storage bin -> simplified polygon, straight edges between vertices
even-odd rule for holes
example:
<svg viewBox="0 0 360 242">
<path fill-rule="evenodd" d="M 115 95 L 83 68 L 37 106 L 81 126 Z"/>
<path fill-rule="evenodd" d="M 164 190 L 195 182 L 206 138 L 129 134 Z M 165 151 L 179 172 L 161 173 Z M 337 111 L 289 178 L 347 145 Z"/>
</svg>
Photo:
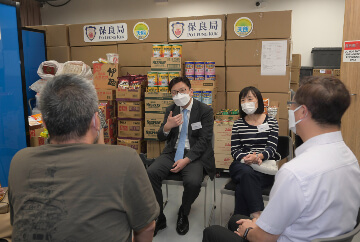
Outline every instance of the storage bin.
<svg viewBox="0 0 360 242">
<path fill-rule="evenodd" d="M 334 47 L 330 48 L 312 48 L 311 54 L 312 52 L 313 63 L 314 69 L 338 69 L 340 68 L 341 58 L 341 54 L 342 48 L 340 47 Z"/>
</svg>

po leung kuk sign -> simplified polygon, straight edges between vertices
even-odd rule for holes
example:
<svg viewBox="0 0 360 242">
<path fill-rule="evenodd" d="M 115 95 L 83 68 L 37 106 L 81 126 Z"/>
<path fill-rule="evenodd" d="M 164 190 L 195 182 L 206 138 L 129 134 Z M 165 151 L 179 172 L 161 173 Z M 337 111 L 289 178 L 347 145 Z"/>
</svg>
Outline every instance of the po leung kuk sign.
<svg viewBox="0 0 360 242">
<path fill-rule="evenodd" d="M 171 40 L 195 39 L 210 38 L 221 38 L 222 34 L 222 19 L 202 19 L 200 20 L 174 21 L 169 23 L 169 36 Z"/>
<path fill-rule="evenodd" d="M 117 23 L 115 24 L 110 24 L 90 25 L 86 25 L 83 27 L 84 37 L 84 42 L 93 42 L 114 41 L 125 41 L 128 39 L 127 24 L 125 23 Z"/>
</svg>

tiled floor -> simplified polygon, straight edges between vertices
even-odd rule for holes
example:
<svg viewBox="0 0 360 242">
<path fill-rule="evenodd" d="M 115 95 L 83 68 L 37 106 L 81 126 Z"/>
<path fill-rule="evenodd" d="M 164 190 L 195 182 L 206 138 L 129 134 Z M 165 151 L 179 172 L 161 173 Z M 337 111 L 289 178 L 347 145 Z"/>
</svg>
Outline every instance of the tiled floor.
<svg viewBox="0 0 360 242">
<path fill-rule="evenodd" d="M 153 241 L 156 242 L 202 242 L 202 235 L 204 227 L 204 195 L 205 191 L 202 187 L 201 193 L 194 203 L 189 217 L 190 229 L 186 235 L 182 236 L 177 234 L 176 229 L 177 212 L 181 203 L 183 188 L 179 186 L 169 186 L 169 201 L 164 210 L 165 215 L 167 219 L 167 228 L 159 232 Z M 220 214 L 220 190 L 224 185 L 228 178 L 216 178 L 215 184 L 216 190 L 216 200 L 215 219 L 214 216 L 210 224 L 220 224 L 219 218 Z M 223 224 L 225 224 L 233 211 L 234 205 L 234 197 L 230 196 L 224 195 L 223 204 Z M 210 215 L 213 198 L 213 181 L 209 182 L 207 196 L 207 217 Z M 353 240 L 353 242 L 360 242 L 360 233 Z M 163 193 L 165 199 L 165 185 L 163 185 Z"/>
</svg>

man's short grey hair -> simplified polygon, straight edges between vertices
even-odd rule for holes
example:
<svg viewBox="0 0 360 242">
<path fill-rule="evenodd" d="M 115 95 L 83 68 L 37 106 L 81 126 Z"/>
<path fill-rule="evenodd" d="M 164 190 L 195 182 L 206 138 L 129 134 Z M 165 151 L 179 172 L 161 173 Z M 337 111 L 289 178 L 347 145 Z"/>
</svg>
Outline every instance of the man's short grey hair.
<svg viewBox="0 0 360 242">
<path fill-rule="evenodd" d="M 98 110 L 98 99 L 94 86 L 81 76 L 75 75 L 59 75 L 50 80 L 43 89 L 40 96 L 40 109 L 51 139 L 60 142 L 64 142 L 73 139 L 77 139 L 82 137 L 87 133 L 90 124 L 94 115 Z"/>
</svg>

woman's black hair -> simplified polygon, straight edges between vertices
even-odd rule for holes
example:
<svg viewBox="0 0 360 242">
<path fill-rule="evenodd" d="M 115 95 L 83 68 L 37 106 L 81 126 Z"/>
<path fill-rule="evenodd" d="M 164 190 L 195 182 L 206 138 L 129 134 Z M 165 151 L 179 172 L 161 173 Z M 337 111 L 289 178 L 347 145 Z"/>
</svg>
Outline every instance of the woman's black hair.
<svg viewBox="0 0 360 242">
<path fill-rule="evenodd" d="M 262 114 L 264 111 L 264 107 L 263 98 L 260 91 L 256 88 L 252 86 L 248 86 L 241 90 L 240 94 L 239 95 L 239 109 L 240 117 L 244 118 L 247 114 L 242 110 L 241 103 L 241 99 L 245 97 L 250 92 L 257 98 L 258 102 L 258 107 L 254 114 Z"/>
</svg>

